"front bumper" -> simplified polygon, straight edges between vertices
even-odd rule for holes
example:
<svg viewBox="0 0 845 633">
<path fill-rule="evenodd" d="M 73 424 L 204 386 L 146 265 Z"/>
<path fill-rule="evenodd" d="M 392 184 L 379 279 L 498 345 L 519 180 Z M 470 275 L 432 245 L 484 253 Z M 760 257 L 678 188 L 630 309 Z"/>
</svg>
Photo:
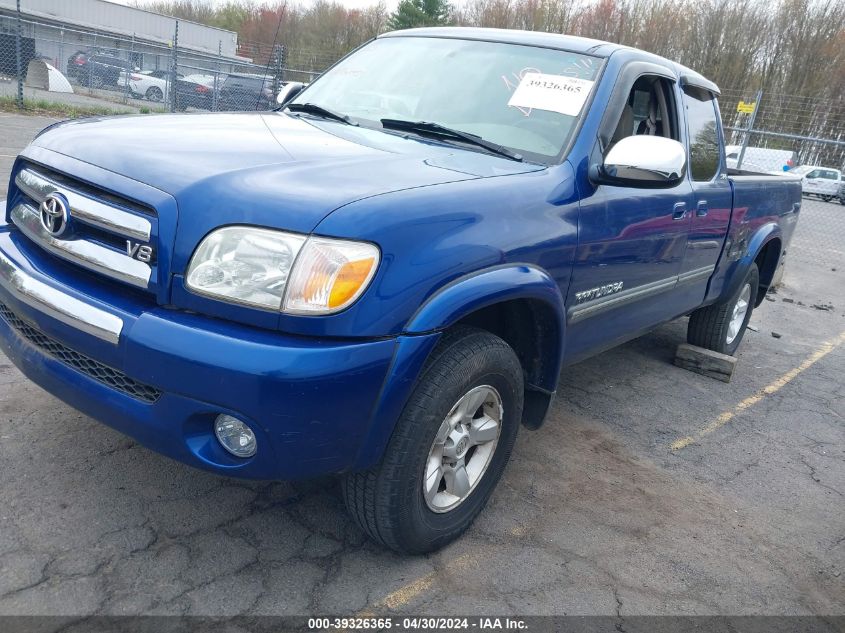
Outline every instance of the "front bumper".
<svg viewBox="0 0 845 633">
<path fill-rule="evenodd" d="M 437 336 L 404 337 L 353 342 L 295 337 L 147 304 L 131 293 L 118 297 L 114 286 L 83 282 L 63 285 L 62 267 L 45 254 L 30 253 L 18 232 L 0 231 L 0 347 L 26 376 L 73 407 L 131 437 L 151 449 L 191 465 L 227 475 L 258 479 L 296 479 L 366 467 L 378 459 L 417 375 Z M 258 438 L 258 451 L 252 458 L 238 459 L 224 451 L 213 435 L 212 422 L 219 413 L 231 414 L 249 423 Z M 152 390 L 145 393 L 125 385 L 139 384 Z"/>
</svg>

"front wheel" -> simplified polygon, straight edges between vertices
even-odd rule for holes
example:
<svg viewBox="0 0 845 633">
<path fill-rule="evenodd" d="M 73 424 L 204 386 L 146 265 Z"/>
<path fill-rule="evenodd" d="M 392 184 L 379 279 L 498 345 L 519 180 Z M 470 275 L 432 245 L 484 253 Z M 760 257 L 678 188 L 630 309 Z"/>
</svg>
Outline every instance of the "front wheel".
<svg viewBox="0 0 845 633">
<path fill-rule="evenodd" d="M 759 274 L 756 264 L 752 263 L 743 281 L 733 295 L 727 301 L 698 309 L 690 315 L 687 338 L 689 343 L 724 354 L 734 355 L 744 335 L 755 304 L 759 287 Z"/>
<path fill-rule="evenodd" d="M 429 361 L 397 425 L 380 464 L 367 471 L 347 475 L 342 482 L 343 495 L 350 514 L 371 538 L 392 549 L 408 553 L 426 553 L 442 547 L 464 532 L 484 507 L 506 466 L 517 434 L 523 408 L 523 381 L 521 365 L 512 348 L 500 338 L 482 330 L 460 327 L 446 334 Z"/>
</svg>

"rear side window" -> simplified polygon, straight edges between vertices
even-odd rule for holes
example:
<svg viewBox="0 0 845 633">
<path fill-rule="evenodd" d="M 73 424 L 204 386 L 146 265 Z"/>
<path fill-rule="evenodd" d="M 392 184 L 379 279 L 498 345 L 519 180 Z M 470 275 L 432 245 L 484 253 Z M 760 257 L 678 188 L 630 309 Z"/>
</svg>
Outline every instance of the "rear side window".
<svg viewBox="0 0 845 633">
<path fill-rule="evenodd" d="M 684 90 L 684 101 L 687 114 L 689 137 L 689 154 L 691 174 L 694 181 L 710 181 L 718 174 L 720 154 L 715 104 L 711 93 L 688 85 Z"/>
</svg>

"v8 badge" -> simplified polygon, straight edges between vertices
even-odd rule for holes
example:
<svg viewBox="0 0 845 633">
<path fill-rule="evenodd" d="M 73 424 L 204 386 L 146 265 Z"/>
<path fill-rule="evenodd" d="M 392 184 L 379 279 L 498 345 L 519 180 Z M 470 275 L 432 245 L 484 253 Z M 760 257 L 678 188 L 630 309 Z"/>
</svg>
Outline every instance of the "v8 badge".
<svg viewBox="0 0 845 633">
<path fill-rule="evenodd" d="M 134 243 L 130 240 L 126 240 L 126 252 L 129 257 L 149 264 L 153 259 L 154 251 L 151 246 L 139 243 Z"/>
</svg>

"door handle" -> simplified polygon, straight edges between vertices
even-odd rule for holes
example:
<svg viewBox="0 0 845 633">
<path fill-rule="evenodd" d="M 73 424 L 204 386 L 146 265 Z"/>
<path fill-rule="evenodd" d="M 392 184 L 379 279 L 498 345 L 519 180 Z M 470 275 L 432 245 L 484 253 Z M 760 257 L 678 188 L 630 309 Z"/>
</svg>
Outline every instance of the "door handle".
<svg viewBox="0 0 845 633">
<path fill-rule="evenodd" d="M 697 205 L 696 216 L 701 217 L 706 216 L 709 210 L 708 205 L 706 200 L 698 201 Z"/>
<path fill-rule="evenodd" d="M 680 220 L 685 218 L 687 213 L 686 203 L 682 202 L 674 203 L 673 210 L 673 215 L 672 213 L 673 220 Z"/>
</svg>

